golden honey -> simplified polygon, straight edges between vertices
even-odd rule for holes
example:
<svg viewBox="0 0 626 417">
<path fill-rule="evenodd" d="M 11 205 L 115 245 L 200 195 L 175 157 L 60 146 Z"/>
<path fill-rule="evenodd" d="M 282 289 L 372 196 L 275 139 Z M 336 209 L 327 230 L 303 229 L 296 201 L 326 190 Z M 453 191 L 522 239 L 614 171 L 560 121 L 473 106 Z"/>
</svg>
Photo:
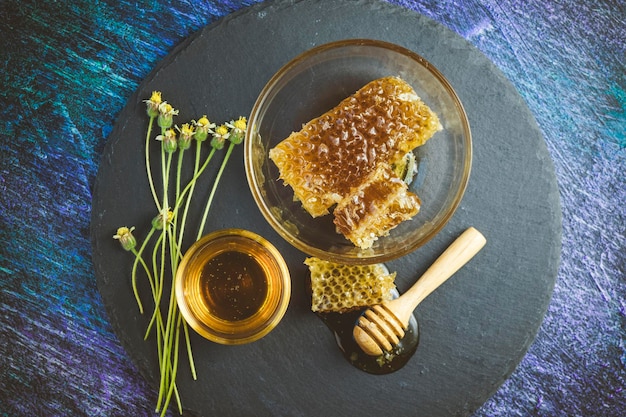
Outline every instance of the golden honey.
<svg viewBox="0 0 626 417">
<path fill-rule="evenodd" d="M 242 344 L 257 340 L 271 331 L 283 317 L 289 303 L 291 288 L 290 276 L 286 263 L 278 251 L 269 241 L 249 231 L 238 229 L 227 229 L 209 234 L 198 241 L 187 251 L 179 267 L 176 278 L 176 295 L 181 313 L 190 326 L 202 336 L 212 341 L 223 344 Z"/>
<path fill-rule="evenodd" d="M 253 255 L 234 250 L 219 253 L 207 261 L 203 268 L 200 278 L 200 298 L 203 302 L 206 309 L 220 319 L 230 321 L 236 321 L 248 318 L 256 313 L 262 306 L 267 297 L 268 287 L 268 281 L 263 267 Z"/>
</svg>

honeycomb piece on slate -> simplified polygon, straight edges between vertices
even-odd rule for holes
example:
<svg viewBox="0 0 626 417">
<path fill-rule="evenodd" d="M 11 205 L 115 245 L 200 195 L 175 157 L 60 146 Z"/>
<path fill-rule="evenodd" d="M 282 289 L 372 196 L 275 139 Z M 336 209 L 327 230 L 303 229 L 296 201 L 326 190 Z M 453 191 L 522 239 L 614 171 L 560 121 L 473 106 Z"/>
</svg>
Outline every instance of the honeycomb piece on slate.
<svg viewBox="0 0 626 417">
<path fill-rule="evenodd" d="M 390 273 L 384 264 L 366 265 L 343 265 L 313 257 L 309 257 L 304 262 L 309 268 L 311 280 L 312 300 L 312 312 L 345 312 L 358 308 L 377 304 L 391 299 L 396 273 Z"/>
</svg>

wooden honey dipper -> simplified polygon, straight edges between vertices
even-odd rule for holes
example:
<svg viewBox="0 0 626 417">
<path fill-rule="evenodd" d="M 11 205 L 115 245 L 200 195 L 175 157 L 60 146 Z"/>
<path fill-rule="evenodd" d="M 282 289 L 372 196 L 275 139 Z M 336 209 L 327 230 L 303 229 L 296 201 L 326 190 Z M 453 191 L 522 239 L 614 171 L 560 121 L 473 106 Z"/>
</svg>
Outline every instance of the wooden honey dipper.
<svg viewBox="0 0 626 417">
<path fill-rule="evenodd" d="M 368 308 L 360 317 L 352 332 L 356 342 L 366 354 L 373 356 L 382 355 L 384 351 L 390 352 L 405 334 L 411 316 L 418 304 L 422 301 L 478 253 L 486 243 L 485 237 L 475 228 L 470 227 L 457 238 L 439 257 L 406 293 L 396 299 Z"/>
</svg>

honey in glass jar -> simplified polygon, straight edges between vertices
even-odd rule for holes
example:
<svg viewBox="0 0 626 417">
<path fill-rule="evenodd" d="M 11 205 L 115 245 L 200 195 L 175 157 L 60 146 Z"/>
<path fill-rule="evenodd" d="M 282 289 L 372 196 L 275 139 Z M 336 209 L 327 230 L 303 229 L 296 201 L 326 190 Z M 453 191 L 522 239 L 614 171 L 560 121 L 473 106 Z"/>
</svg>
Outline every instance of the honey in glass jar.
<svg viewBox="0 0 626 417">
<path fill-rule="evenodd" d="M 276 248 L 268 241 L 255 233 L 240 229 L 225 229 L 207 235 L 194 244 L 186 253 L 179 267 L 176 277 L 176 296 L 181 313 L 190 326 L 202 336 L 212 341 L 223 344 L 242 344 L 257 340 L 269 333 L 283 317 L 289 303 L 291 288 L 290 276 L 286 263 Z"/>
</svg>

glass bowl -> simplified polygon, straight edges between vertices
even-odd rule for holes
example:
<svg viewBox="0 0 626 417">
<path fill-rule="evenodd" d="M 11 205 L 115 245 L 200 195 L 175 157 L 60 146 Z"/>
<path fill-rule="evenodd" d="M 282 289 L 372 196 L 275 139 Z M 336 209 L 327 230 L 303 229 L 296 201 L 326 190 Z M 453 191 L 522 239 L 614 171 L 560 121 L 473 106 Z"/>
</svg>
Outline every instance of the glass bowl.
<svg viewBox="0 0 626 417">
<path fill-rule="evenodd" d="M 268 241 L 255 233 L 240 229 L 225 229 L 208 234 L 192 245 L 183 258 L 178 268 L 175 281 L 177 302 L 182 315 L 189 325 L 198 333 L 207 339 L 220 344 L 232 345 L 253 342 L 268 334 L 281 320 L 288 306 L 291 293 L 291 282 L 288 267 L 278 250 Z"/>
<path fill-rule="evenodd" d="M 247 179 L 254 199 L 264 217 L 282 238 L 298 249 L 309 255 L 344 264 L 369 264 L 389 261 L 408 254 L 424 244 L 439 232 L 452 216 L 461 201 L 470 175 L 472 156 L 471 134 L 468 120 L 462 105 L 453 88 L 440 72 L 421 56 L 400 46 L 376 40 L 352 39 L 321 45 L 298 56 L 284 66 L 271 78 L 258 97 L 249 117 L 245 148 L 245 164 Z M 294 198 L 291 187 L 284 186 L 276 166 L 269 158 L 269 150 L 310 120 L 321 115 L 371 81 L 385 76 L 398 76 L 412 86 L 418 95 L 439 117 L 443 130 L 438 132 L 424 145 L 413 150 L 418 170 L 408 188 L 422 200 L 420 212 L 411 219 L 400 224 L 387 235 L 378 239 L 370 249 L 360 249 L 335 230 L 332 214 L 313 219 Z"/>
</svg>

